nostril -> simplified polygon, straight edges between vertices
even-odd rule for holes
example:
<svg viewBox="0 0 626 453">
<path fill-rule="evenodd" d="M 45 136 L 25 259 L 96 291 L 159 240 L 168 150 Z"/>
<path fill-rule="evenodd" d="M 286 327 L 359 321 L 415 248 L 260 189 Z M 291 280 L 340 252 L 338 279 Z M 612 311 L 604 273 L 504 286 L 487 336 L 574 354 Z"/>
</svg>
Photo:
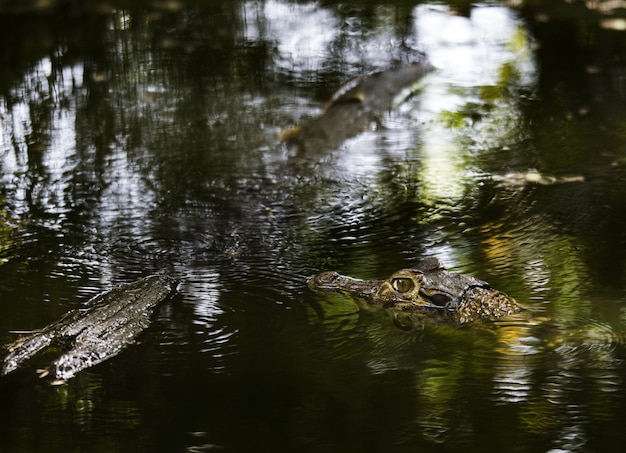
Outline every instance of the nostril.
<svg viewBox="0 0 626 453">
<path fill-rule="evenodd" d="M 339 274 L 336 272 L 326 272 L 320 275 L 319 274 L 318 280 L 322 283 L 334 283 L 338 280 Z"/>
<path fill-rule="evenodd" d="M 377 297 L 380 299 L 384 306 L 394 302 L 395 294 L 395 292 L 391 286 L 387 284 L 383 284 L 378 291 Z"/>
<path fill-rule="evenodd" d="M 319 273 L 309 278 L 307 283 L 309 288 L 315 291 L 332 291 L 336 290 L 339 285 L 338 282 L 340 283 L 341 275 L 333 271 Z"/>
</svg>

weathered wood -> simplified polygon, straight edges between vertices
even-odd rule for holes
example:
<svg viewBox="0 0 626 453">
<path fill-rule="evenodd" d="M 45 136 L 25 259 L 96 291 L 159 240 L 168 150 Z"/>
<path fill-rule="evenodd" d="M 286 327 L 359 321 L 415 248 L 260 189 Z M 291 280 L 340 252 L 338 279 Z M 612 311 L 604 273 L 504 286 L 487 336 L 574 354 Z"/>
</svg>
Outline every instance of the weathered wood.
<svg viewBox="0 0 626 453">
<path fill-rule="evenodd" d="M 58 347 L 63 353 L 51 364 L 55 379 L 67 380 L 73 377 L 80 371 L 102 362 L 118 354 L 135 340 L 138 335 L 149 326 L 154 309 L 175 290 L 176 284 L 174 279 L 164 276 L 150 276 L 138 281 L 120 286 L 95 296 L 86 303 L 86 308 L 72 311 L 57 321 L 32 334 L 25 336 L 6 346 L 8 353 L 3 361 L 2 374 L 6 375 L 21 367 L 25 362 L 46 350 Z"/>
</svg>

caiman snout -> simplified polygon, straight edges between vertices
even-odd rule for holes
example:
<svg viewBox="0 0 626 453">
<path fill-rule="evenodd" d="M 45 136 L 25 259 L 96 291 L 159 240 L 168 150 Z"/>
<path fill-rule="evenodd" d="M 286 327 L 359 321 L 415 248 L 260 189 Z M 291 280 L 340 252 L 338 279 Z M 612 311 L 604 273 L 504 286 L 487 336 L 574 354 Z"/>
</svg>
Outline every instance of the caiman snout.
<svg viewBox="0 0 626 453">
<path fill-rule="evenodd" d="M 332 271 L 328 272 L 323 272 L 313 276 L 308 279 L 307 283 L 309 288 L 314 291 L 335 291 L 339 289 L 341 285 L 340 281 L 340 277 L 342 277 L 339 273 Z"/>
<path fill-rule="evenodd" d="M 314 291 L 331 292 L 341 292 L 350 294 L 357 297 L 369 297 L 378 291 L 381 281 L 362 280 L 346 276 L 333 271 L 329 271 L 320 273 L 310 278 L 307 283 L 309 288 Z"/>
</svg>

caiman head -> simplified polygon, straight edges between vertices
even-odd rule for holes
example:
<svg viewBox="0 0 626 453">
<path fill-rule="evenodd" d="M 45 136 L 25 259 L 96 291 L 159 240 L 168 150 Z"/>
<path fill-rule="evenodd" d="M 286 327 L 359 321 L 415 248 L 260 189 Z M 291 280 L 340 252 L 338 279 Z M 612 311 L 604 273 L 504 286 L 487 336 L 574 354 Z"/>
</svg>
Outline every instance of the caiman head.
<svg viewBox="0 0 626 453">
<path fill-rule="evenodd" d="M 493 320 L 523 311 L 515 300 L 505 294 L 494 289 L 487 283 L 470 276 L 446 271 L 437 258 L 427 258 L 419 263 L 416 268 L 399 270 L 385 280 L 362 280 L 342 275 L 336 272 L 323 272 L 310 278 L 308 282 L 308 287 L 314 291 L 346 293 L 356 298 L 365 300 L 368 304 L 407 313 L 424 314 L 435 322 L 463 324 L 469 322 L 484 320 Z"/>
</svg>

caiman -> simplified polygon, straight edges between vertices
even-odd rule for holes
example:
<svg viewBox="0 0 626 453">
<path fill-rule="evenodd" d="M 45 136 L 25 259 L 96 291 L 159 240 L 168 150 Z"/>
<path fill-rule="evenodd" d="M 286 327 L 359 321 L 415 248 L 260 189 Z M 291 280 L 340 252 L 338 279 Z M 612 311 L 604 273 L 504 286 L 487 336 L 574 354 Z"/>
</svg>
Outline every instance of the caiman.
<svg viewBox="0 0 626 453">
<path fill-rule="evenodd" d="M 5 375 L 13 372 L 29 360 L 46 352 L 60 355 L 47 367 L 40 372 L 41 377 L 49 376 L 57 382 L 63 382 L 73 377 L 79 372 L 113 357 L 133 343 L 137 336 L 149 326 L 154 309 L 176 289 L 176 281 L 170 277 L 155 275 L 111 289 L 92 298 L 85 304 L 85 308 L 69 312 L 59 320 L 39 330 L 24 336 L 6 346 L 8 353 L 4 358 L 0 374 Z"/>
<path fill-rule="evenodd" d="M 332 97 L 321 115 L 306 120 L 294 127 L 278 134 L 279 139 L 298 152 L 296 158 L 310 160 L 338 148 L 346 140 L 360 133 L 372 122 L 380 119 L 380 115 L 402 102 L 419 88 L 421 78 L 434 70 L 423 55 L 421 60 L 408 64 L 401 64 L 387 70 L 363 76 L 349 82 L 338 90 Z"/>
<path fill-rule="evenodd" d="M 342 275 L 336 272 L 323 272 L 312 277 L 308 281 L 309 288 L 317 292 L 337 292 L 347 294 L 370 305 L 392 310 L 393 312 L 406 314 L 409 319 L 413 316 L 440 324 L 461 324 L 498 319 L 518 314 L 526 311 L 513 298 L 493 288 L 487 283 L 471 276 L 447 271 L 437 258 L 428 258 L 423 260 L 414 268 L 400 270 L 383 280 L 362 280 Z M 406 324 L 406 316 L 401 323 Z"/>
</svg>

